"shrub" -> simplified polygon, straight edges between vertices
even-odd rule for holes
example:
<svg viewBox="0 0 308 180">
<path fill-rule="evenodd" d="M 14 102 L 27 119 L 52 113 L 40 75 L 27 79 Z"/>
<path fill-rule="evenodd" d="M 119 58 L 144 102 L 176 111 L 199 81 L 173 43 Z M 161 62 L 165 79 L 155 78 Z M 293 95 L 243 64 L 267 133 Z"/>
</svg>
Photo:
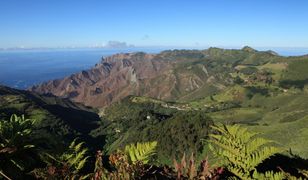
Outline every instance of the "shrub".
<svg viewBox="0 0 308 180">
<path fill-rule="evenodd" d="M 96 157 L 95 169 L 94 172 L 93 179 L 98 180 L 116 180 L 121 179 L 126 180 L 135 179 L 142 176 L 146 173 L 145 164 L 147 164 L 155 153 L 156 145 L 157 147 L 157 142 L 156 141 L 152 142 L 149 142 L 133 144 L 128 145 L 124 148 L 124 152 L 118 149 L 117 152 L 110 155 L 109 158 L 109 162 L 113 169 L 108 171 L 103 165 L 102 155 L 101 151 L 98 151 Z"/>
<path fill-rule="evenodd" d="M 85 176 L 80 173 L 82 169 L 85 165 L 89 156 L 86 156 L 88 150 L 87 148 L 83 148 L 84 142 L 76 143 L 77 139 L 75 139 L 69 146 L 65 152 L 60 155 L 53 156 L 53 155 L 46 153 L 44 153 L 42 157 L 47 165 L 47 167 L 45 168 L 41 168 L 35 169 L 32 173 L 36 178 L 41 179 L 73 179 L 77 178 L 80 179 L 84 179 L 88 177 L 87 175 Z"/>
<path fill-rule="evenodd" d="M 36 121 L 30 119 L 26 119 L 24 115 L 20 116 L 13 114 L 9 120 L 0 120 L 0 172 L 2 172 L 3 176 L 7 176 L 14 177 L 22 175 L 24 173 L 35 164 L 36 159 L 35 158 L 35 153 L 32 152 L 34 147 L 35 147 L 34 143 L 31 138 L 32 132 L 32 128 Z"/>
</svg>

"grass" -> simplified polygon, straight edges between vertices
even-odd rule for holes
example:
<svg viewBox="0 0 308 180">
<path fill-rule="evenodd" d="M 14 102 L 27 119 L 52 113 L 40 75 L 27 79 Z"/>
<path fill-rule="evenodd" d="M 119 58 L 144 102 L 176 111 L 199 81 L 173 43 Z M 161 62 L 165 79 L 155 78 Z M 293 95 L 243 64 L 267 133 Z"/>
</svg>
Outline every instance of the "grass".
<svg viewBox="0 0 308 180">
<path fill-rule="evenodd" d="M 189 102 L 188 104 L 195 109 L 202 109 L 207 108 L 212 106 L 216 106 L 224 102 L 228 102 L 243 101 L 246 96 L 247 90 L 243 87 L 239 85 L 235 85 L 233 86 L 226 89 L 226 90 L 216 94 L 214 94 L 210 96 L 206 96 L 202 98 Z"/>
<path fill-rule="evenodd" d="M 236 108 L 210 113 L 208 115 L 213 118 L 214 122 L 233 123 L 239 123 L 247 127 L 252 130 L 262 133 L 267 138 L 276 141 L 282 145 L 287 149 L 291 149 L 293 153 L 297 154 L 308 159 L 308 143 L 307 139 L 308 131 L 308 111 L 307 113 L 308 105 L 308 94 L 304 91 L 291 90 L 285 93 L 282 92 L 278 94 L 269 96 L 263 96 L 259 94 L 255 95 L 252 99 L 246 101 L 242 104 L 243 108 Z"/>
<path fill-rule="evenodd" d="M 134 103 L 150 103 L 163 104 L 166 102 L 162 101 L 152 98 L 148 97 L 135 96 L 131 98 L 131 101 Z"/>
<path fill-rule="evenodd" d="M 307 150 L 308 144 L 307 138 L 308 136 L 308 116 L 303 117 L 303 118 L 293 122 L 281 123 L 275 123 L 268 125 L 246 126 L 250 129 L 257 132 L 262 132 L 263 136 L 269 139 L 273 140 L 277 142 L 283 147 L 284 147 L 286 151 L 290 149 L 291 149 L 294 154 L 299 155 L 304 158 L 308 158 L 308 148 Z"/>
<path fill-rule="evenodd" d="M 230 124 L 233 123 L 250 124 L 256 122 L 260 119 L 262 118 L 262 114 L 263 110 L 260 108 L 237 108 L 233 109 L 230 109 L 216 112 L 210 113 L 209 112 L 209 116 L 213 118 L 214 122 L 218 122 Z"/>
<path fill-rule="evenodd" d="M 7 103 L 13 103 L 19 100 L 21 98 L 19 96 L 15 95 L 6 95 L 8 96 L 3 96 L 3 101 L 5 101 Z"/>
<path fill-rule="evenodd" d="M 283 75 L 283 79 L 290 80 L 304 80 L 308 79 L 308 74 L 307 70 L 308 66 L 308 58 L 305 59 L 295 60 L 289 63 L 289 65 L 287 69 L 287 71 L 285 71 Z"/>
<path fill-rule="evenodd" d="M 291 149 L 293 153 L 297 154 L 308 159 L 308 143 L 307 139 L 308 135 L 308 93 L 307 88 L 302 90 L 292 88 L 285 91 L 276 85 L 266 86 L 264 84 L 254 85 L 259 86 L 268 90 L 268 95 L 263 95 L 259 93 L 253 95 L 252 98 L 247 98 L 247 94 L 248 90 L 244 86 L 236 85 L 228 88 L 224 91 L 212 96 L 213 97 L 208 96 L 189 102 L 188 105 L 195 109 L 202 109 L 217 105 L 223 102 L 227 102 L 237 100 L 242 96 L 241 108 L 234 108 L 207 113 L 215 123 L 220 122 L 230 124 L 235 123 L 239 123 L 247 127 L 252 130 L 262 133 L 267 138 L 276 141 L 283 146 L 286 150 Z M 280 73 L 283 68 L 285 68 L 283 64 L 275 65 L 266 64 L 261 68 L 270 68 L 276 71 L 276 73 Z"/>
<path fill-rule="evenodd" d="M 279 80 L 280 79 L 283 72 L 288 67 L 287 63 L 268 63 L 264 65 L 258 67 L 258 69 L 263 70 L 268 70 L 273 73 L 273 77 L 275 80 Z"/>
</svg>

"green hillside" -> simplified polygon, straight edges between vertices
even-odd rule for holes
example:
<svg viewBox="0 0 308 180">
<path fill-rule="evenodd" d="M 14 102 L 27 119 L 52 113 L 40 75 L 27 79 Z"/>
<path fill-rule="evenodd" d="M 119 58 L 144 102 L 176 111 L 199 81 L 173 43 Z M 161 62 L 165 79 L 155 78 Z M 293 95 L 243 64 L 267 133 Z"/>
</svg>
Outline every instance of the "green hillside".
<svg viewBox="0 0 308 180">
<path fill-rule="evenodd" d="M 79 104 L 74 103 L 66 99 L 62 99 L 55 97 L 42 96 L 26 91 L 18 90 L 2 86 L 0 86 L 0 119 L 8 119 L 12 114 L 23 115 L 30 119 L 36 120 L 35 135 L 39 138 L 45 137 L 49 141 L 43 144 L 53 149 L 61 148 L 61 146 L 65 145 L 73 139 L 79 137 L 92 145 L 97 145 L 95 139 L 89 135 L 90 131 L 97 128 L 100 120 L 98 115 L 92 109 Z"/>
</svg>

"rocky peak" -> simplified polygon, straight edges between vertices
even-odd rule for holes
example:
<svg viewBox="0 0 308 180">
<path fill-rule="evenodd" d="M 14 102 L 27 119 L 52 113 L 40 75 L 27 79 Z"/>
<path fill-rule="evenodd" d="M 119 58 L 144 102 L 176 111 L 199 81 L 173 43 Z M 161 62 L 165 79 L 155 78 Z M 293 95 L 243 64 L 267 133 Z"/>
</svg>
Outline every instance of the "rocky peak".
<svg viewBox="0 0 308 180">
<path fill-rule="evenodd" d="M 276 52 L 271 50 L 267 51 L 266 52 L 274 56 L 278 56 L 280 55 Z"/>
<path fill-rule="evenodd" d="M 244 46 L 242 49 L 243 51 L 250 52 L 256 52 L 258 51 L 248 46 Z"/>
</svg>

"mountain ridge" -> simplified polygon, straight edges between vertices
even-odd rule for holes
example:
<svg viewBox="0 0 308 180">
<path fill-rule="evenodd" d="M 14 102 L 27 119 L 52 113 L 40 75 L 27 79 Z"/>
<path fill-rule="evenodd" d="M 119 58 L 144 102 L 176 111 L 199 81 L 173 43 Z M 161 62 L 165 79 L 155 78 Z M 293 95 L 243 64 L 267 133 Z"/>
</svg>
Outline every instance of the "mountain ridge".
<svg viewBox="0 0 308 180">
<path fill-rule="evenodd" d="M 60 97 L 69 98 L 76 102 L 81 102 L 86 105 L 98 108 L 104 107 L 120 100 L 129 95 L 146 96 L 169 101 L 174 101 L 186 96 L 189 96 L 203 89 L 213 89 L 205 91 L 218 91 L 223 89 L 227 84 L 232 83 L 232 79 L 226 72 L 234 70 L 227 66 L 232 66 L 239 61 L 249 64 L 249 58 L 252 59 L 257 56 L 279 57 L 272 53 L 257 51 L 249 47 L 245 47 L 240 50 L 228 50 L 216 48 L 210 48 L 206 50 L 167 50 L 157 54 L 147 54 L 142 52 L 117 54 L 104 58 L 92 68 L 69 76 L 62 79 L 52 80 L 30 88 L 30 90 L 41 94 L 52 94 Z M 215 67 L 215 61 L 221 61 L 220 56 L 224 56 L 231 59 L 227 61 L 223 60 L 222 67 Z M 240 54 L 243 59 L 235 60 L 234 56 Z"/>
</svg>

